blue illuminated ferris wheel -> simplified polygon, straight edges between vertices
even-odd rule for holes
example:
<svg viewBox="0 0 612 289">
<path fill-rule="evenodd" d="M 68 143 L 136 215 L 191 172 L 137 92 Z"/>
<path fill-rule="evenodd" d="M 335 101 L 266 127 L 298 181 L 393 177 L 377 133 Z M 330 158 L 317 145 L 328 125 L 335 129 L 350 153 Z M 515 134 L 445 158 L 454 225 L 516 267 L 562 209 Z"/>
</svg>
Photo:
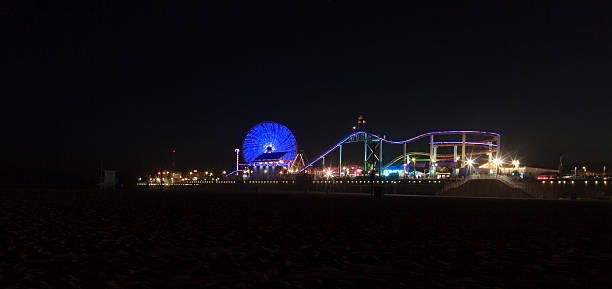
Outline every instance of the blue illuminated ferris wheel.
<svg viewBox="0 0 612 289">
<path fill-rule="evenodd" d="M 280 124 L 272 122 L 263 122 L 252 128 L 245 137 L 242 150 L 244 158 L 248 165 L 253 166 L 259 165 L 262 166 L 289 166 L 294 159 L 296 155 L 297 148 L 294 136 L 288 128 Z"/>
</svg>

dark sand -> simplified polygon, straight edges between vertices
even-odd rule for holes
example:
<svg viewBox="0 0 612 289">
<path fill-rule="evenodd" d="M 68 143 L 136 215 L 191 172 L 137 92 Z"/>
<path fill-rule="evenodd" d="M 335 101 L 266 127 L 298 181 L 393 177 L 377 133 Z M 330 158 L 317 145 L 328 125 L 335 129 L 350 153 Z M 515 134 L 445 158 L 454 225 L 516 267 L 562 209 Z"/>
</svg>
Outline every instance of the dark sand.
<svg viewBox="0 0 612 289">
<path fill-rule="evenodd" d="M 0 288 L 305 288 L 404 288 L 438 287 L 462 288 L 612 288 L 612 202 L 601 202 L 403 197 L 389 197 L 374 201 L 365 196 L 315 194 L 166 192 L 120 191 L 113 192 L 1 192 L 0 201 Z"/>
</svg>

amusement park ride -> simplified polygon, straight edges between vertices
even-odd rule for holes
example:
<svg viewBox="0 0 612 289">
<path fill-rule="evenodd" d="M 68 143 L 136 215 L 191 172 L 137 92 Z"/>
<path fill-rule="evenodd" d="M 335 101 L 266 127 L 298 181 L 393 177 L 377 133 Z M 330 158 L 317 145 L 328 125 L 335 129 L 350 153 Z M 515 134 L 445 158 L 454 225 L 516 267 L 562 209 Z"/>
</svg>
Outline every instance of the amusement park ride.
<svg viewBox="0 0 612 289">
<path fill-rule="evenodd" d="M 245 163 L 239 164 L 239 149 L 237 149 L 236 170 L 226 175 L 241 174 L 242 172 L 243 177 L 256 177 L 259 173 L 302 174 L 316 174 L 315 165 L 320 162 L 325 170 L 325 157 L 337 151 L 338 155 L 338 170 L 328 170 L 327 176 L 334 175 L 342 177 L 349 174 L 343 173 L 342 160 L 343 146 L 363 143 L 363 165 L 360 169 L 362 177 L 371 173 L 380 175 L 396 163 L 401 163 L 400 170 L 392 171 L 403 171 L 403 175 L 416 175 L 418 166 L 425 169 L 429 178 L 436 178 L 438 167 L 452 167 L 455 175 L 459 173 L 460 169 L 471 167 L 477 155 L 486 155 L 489 169 L 495 164 L 495 160 L 501 151 L 500 134 L 492 132 L 469 130 L 459 130 L 439 131 L 424 133 L 408 139 L 395 141 L 377 135 L 367 130 L 365 118 L 359 116 L 357 125 L 353 127 L 353 132 L 339 141 L 309 163 L 305 162 L 303 152 L 298 153 L 295 137 L 288 128 L 280 124 L 272 122 L 262 122 L 251 129 L 246 136 L 243 143 L 242 152 Z M 403 145 L 403 151 L 387 163 L 383 165 L 383 147 L 388 145 Z M 429 152 L 408 152 L 407 145 L 422 139 L 429 139 Z M 439 153 L 438 150 L 443 148 L 447 150 L 452 147 L 452 153 Z"/>
</svg>

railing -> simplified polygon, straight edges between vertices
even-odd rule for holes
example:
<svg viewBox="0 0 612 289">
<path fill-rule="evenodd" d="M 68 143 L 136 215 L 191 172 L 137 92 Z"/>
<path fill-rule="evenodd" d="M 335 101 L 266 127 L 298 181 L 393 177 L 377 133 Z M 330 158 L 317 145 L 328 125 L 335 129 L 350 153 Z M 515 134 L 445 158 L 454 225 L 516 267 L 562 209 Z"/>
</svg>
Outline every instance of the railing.
<svg viewBox="0 0 612 289">
<path fill-rule="evenodd" d="M 442 191 L 443 192 L 453 189 L 457 188 L 466 183 L 471 178 L 466 178 L 453 182 L 448 182 L 450 181 L 445 182 Z"/>
<path fill-rule="evenodd" d="M 507 176 L 503 175 L 497 175 L 496 178 L 497 179 L 501 181 L 505 184 L 512 188 L 518 189 L 524 192 L 534 198 L 543 198 L 543 194 L 542 192 L 531 187 L 524 183 L 515 180 Z"/>
<path fill-rule="evenodd" d="M 517 189 L 522 191 L 534 198 L 543 198 L 543 193 L 525 184 L 517 181 L 509 177 L 504 175 L 486 174 L 480 174 L 476 175 L 472 175 L 463 179 L 463 180 L 456 182 L 446 182 L 442 191 L 442 192 L 457 188 L 461 186 L 467 182 L 471 180 L 480 179 L 495 179 L 500 181 L 511 188 Z"/>
</svg>

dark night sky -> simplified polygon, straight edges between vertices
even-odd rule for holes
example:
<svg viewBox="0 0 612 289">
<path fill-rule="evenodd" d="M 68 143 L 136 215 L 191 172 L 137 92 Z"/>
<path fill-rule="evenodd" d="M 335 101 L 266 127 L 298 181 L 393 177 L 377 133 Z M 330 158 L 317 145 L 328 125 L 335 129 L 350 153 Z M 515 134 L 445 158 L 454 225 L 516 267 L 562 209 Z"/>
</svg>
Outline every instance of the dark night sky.
<svg viewBox="0 0 612 289">
<path fill-rule="evenodd" d="M 264 119 L 283 123 L 293 131 L 301 148 L 311 158 L 348 133 L 357 116 L 364 115 L 372 129 L 392 139 L 401 139 L 438 129 L 480 129 L 501 132 L 505 152 L 516 153 L 527 163 L 555 167 L 562 152 L 573 162 L 611 163 L 612 34 L 610 9 L 579 3 L 573 5 L 507 4 L 482 3 L 422 6 L 357 5 L 355 1 L 274 5 L 229 3 L 209 7 L 208 1 L 178 1 L 145 3 L 74 1 L 70 3 L 22 3 L 2 9 L 3 26 L 2 41 L 7 61 L 3 86 L 4 157 L 9 167 L 58 169 L 98 167 L 101 158 L 106 166 L 133 174 L 162 166 L 171 147 L 178 151 L 178 167 L 231 169 L 234 157 L 233 148 L 240 146 L 248 129 Z"/>
</svg>

